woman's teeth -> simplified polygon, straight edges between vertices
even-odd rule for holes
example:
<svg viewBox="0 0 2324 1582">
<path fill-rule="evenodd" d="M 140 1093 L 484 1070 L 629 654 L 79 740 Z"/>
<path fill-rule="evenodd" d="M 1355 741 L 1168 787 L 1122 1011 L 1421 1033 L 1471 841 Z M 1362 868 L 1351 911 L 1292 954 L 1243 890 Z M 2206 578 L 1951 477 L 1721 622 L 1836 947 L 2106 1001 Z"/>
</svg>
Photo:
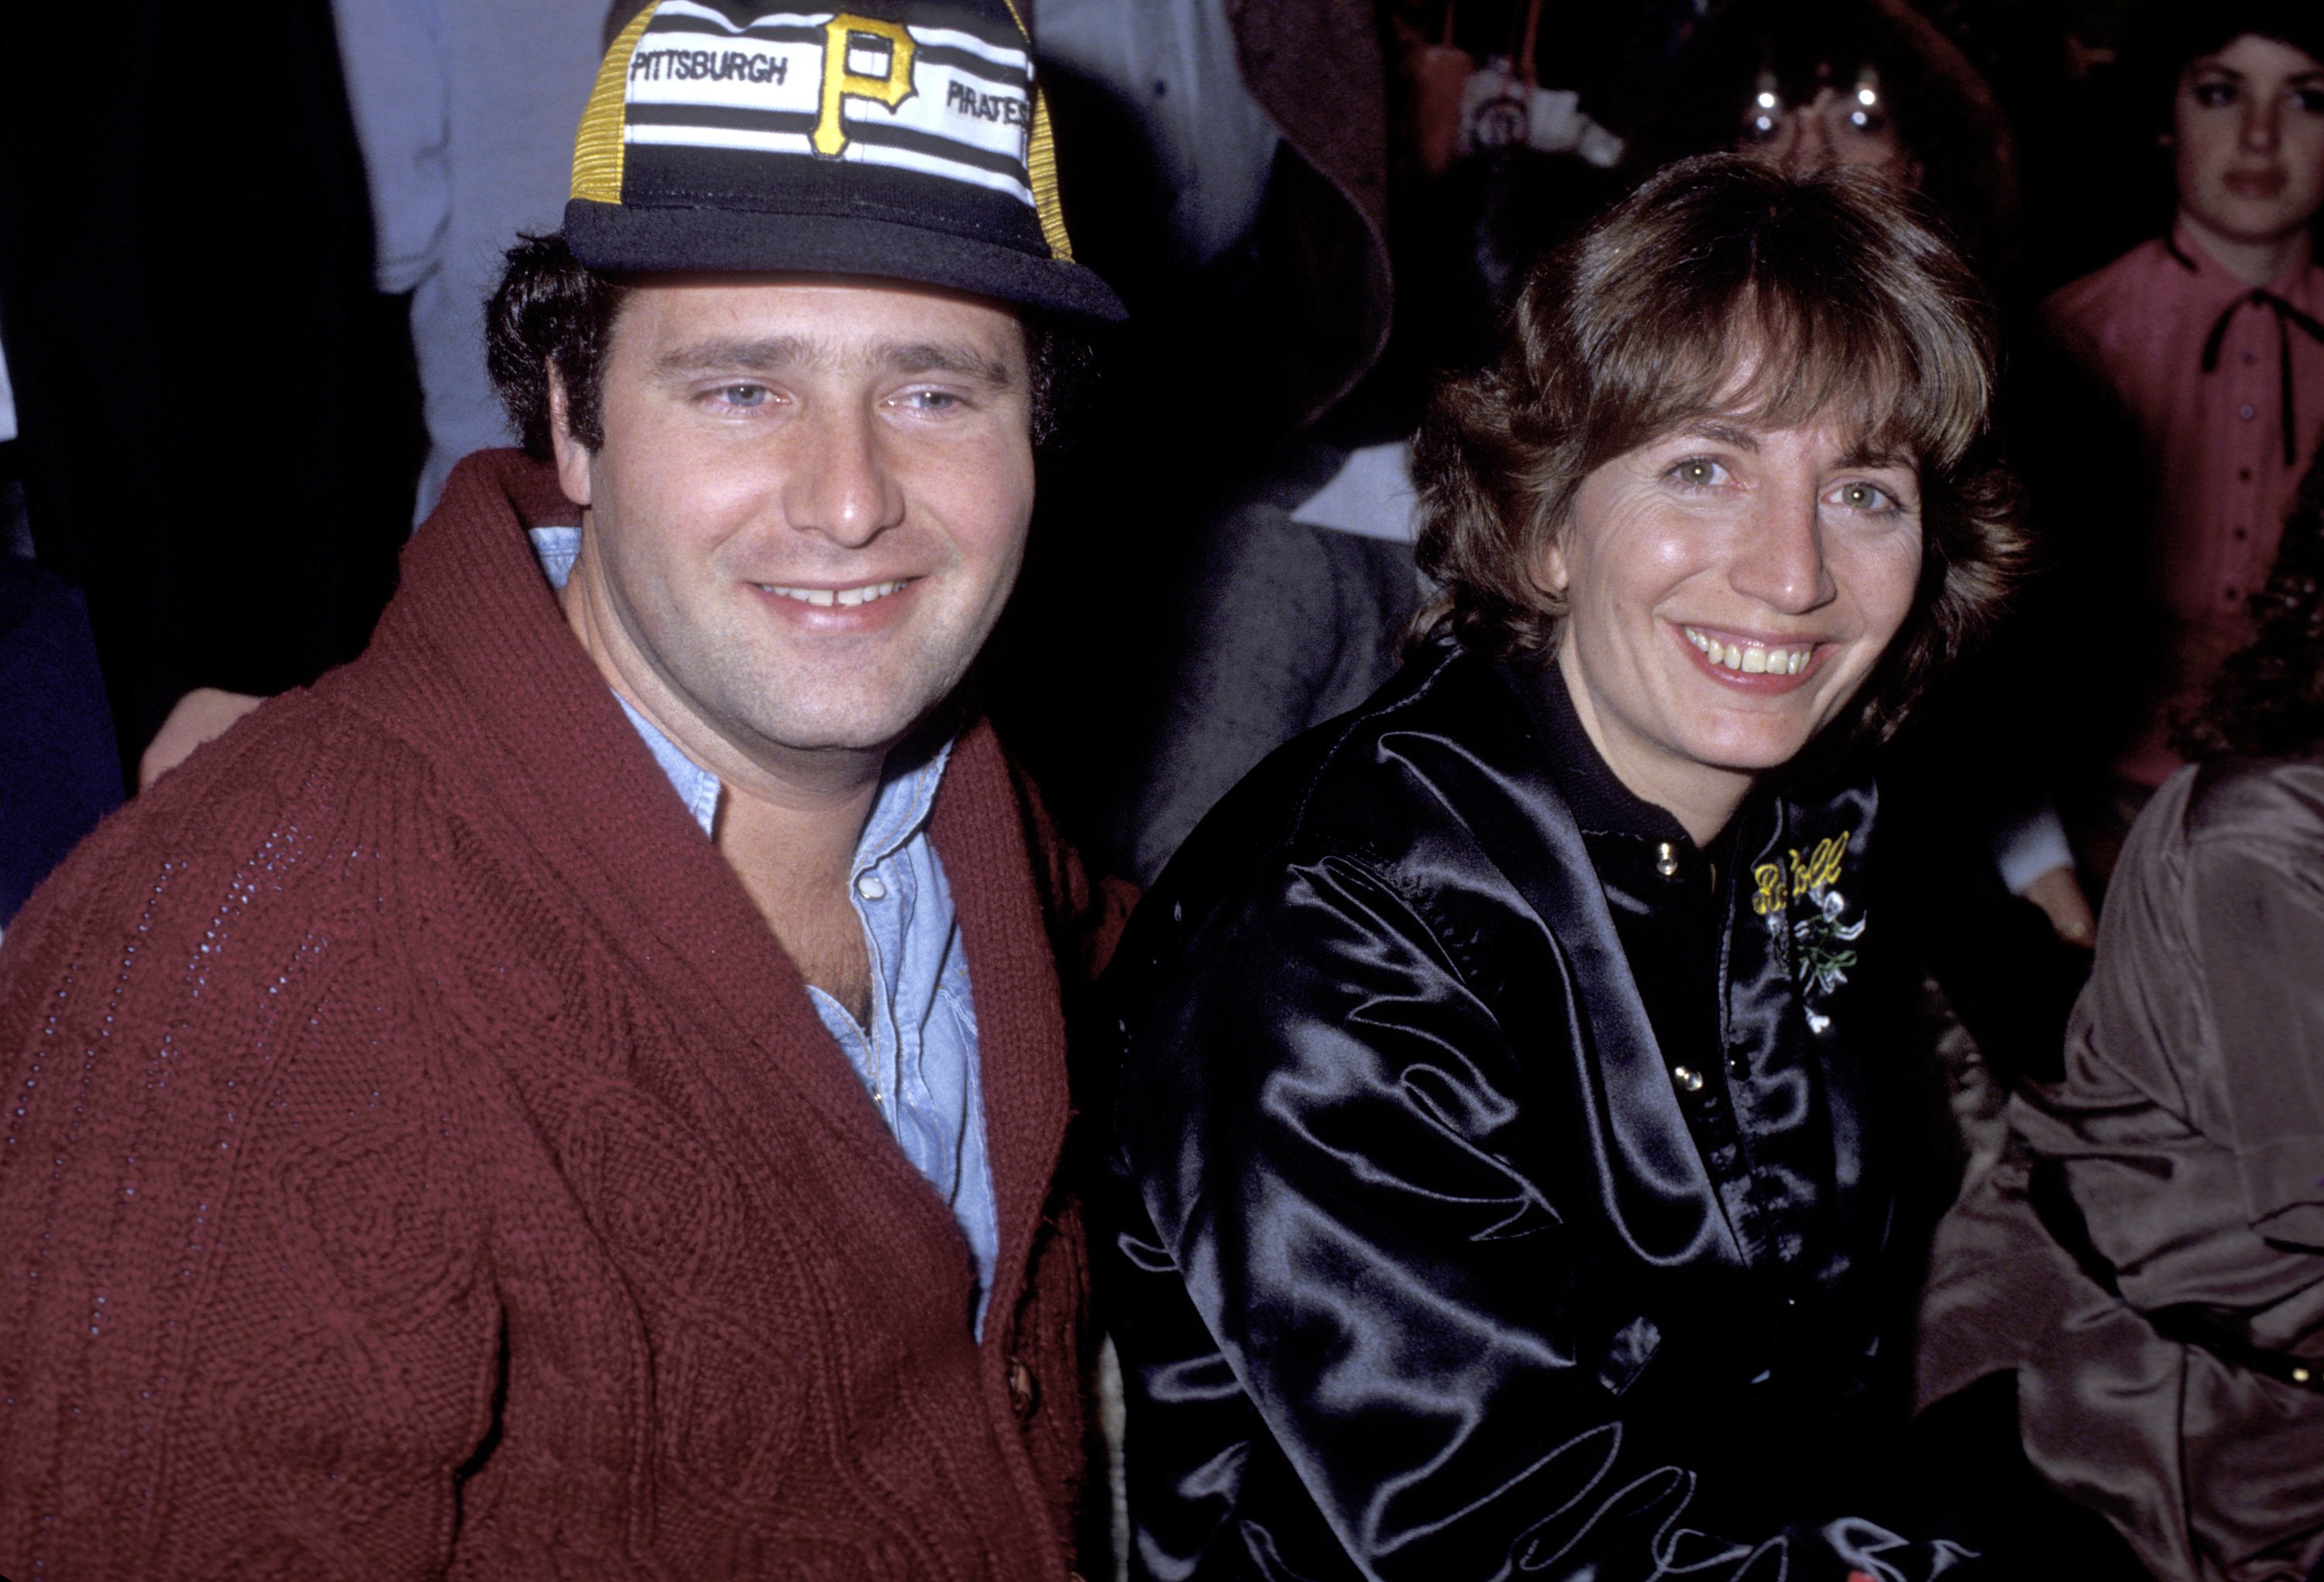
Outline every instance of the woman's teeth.
<svg viewBox="0 0 2324 1582">
<path fill-rule="evenodd" d="M 1791 675 L 1799 673 L 1812 652 L 1812 644 L 1795 648 L 1770 648 L 1761 645 L 1724 643 L 1692 627 L 1684 627 L 1684 634 L 1713 663 L 1748 674 Z"/>
<path fill-rule="evenodd" d="M 842 589 L 796 587 L 775 585 L 759 585 L 763 591 L 820 607 L 849 607 L 862 605 L 901 590 L 906 585 L 905 580 L 895 580 Z"/>
</svg>

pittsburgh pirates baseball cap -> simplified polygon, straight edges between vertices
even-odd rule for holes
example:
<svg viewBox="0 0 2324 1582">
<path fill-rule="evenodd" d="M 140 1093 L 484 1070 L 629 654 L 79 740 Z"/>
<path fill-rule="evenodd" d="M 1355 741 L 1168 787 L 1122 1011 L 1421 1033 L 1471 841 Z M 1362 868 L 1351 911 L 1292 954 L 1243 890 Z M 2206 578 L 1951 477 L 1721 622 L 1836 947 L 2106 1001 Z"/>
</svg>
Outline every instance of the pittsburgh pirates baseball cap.
<svg viewBox="0 0 2324 1582">
<path fill-rule="evenodd" d="M 956 290 L 1065 319 L 1109 323 L 1126 317 L 1118 297 L 1093 271 L 1074 262 L 1059 206 L 1051 128 L 1015 0 L 851 0 L 851 11 L 761 10 L 764 0 L 655 0 L 630 21 L 608 49 L 577 136 L 565 238 L 581 263 L 604 272 L 811 272 L 891 279 Z"/>
</svg>

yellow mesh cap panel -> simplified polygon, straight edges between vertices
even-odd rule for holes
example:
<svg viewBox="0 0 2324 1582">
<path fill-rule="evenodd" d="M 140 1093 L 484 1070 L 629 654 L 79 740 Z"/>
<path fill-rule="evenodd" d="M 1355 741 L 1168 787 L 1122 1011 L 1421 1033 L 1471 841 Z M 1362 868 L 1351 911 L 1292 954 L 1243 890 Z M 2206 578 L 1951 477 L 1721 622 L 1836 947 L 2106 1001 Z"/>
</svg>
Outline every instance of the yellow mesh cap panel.
<svg viewBox="0 0 2324 1582">
<path fill-rule="evenodd" d="M 649 4 L 626 25 L 607 51 L 579 126 L 574 160 L 571 197 L 617 205 L 622 201 L 624 143 L 625 88 L 632 54 L 657 7 Z"/>
<path fill-rule="evenodd" d="M 1037 83 L 1033 87 L 1033 117 L 1028 152 L 1028 173 L 1044 236 L 1055 258 L 1070 263 L 1074 257 L 1059 200 L 1056 157 L 1045 94 Z"/>
<path fill-rule="evenodd" d="M 1028 176 L 1045 240 L 1056 260 L 1073 262 L 1073 253 L 1059 199 L 1054 141 L 1045 96 L 1037 80 L 1031 84 L 1032 118 L 1027 159 Z M 1031 33 L 1015 0 L 1003 0 L 1013 20 L 1026 39 L 1029 66 L 1031 62 Z"/>
</svg>

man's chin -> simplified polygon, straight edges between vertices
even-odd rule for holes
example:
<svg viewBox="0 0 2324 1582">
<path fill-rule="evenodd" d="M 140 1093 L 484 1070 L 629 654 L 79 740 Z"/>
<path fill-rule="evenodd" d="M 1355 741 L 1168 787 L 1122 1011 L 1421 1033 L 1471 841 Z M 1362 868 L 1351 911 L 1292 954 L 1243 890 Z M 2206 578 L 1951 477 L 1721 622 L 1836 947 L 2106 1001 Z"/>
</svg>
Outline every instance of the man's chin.
<svg viewBox="0 0 2324 1582">
<path fill-rule="evenodd" d="M 910 739 L 943 710 L 950 690 L 929 697 L 916 689 L 908 698 L 884 697 L 866 699 L 855 706 L 817 710 L 810 714 L 769 714 L 749 721 L 752 732 L 761 743 L 779 752 L 804 754 L 888 754 Z"/>
</svg>

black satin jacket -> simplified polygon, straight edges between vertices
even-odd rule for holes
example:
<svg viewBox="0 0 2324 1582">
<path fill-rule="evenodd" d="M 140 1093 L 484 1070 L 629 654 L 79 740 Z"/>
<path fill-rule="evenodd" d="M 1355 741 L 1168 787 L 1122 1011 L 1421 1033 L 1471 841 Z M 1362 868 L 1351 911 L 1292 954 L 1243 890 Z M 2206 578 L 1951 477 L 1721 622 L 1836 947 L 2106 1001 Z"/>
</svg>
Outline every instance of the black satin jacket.
<svg viewBox="0 0 2324 1582">
<path fill-rule="evenodd" d="M 1836 1578 L 1869 1556 L 1868 1576 L 1923 1577 L 1955 1551 L 1895 1539 L 1880 1483 L 1871 1280 L 1889 1213 L 1867 1135 L 1881 1108 L 1857 1049 L 1857 947 L 1877 937 L 1858 888 L 1876 803 L 1867 784 L 1810 800 L 1761 787 L 1711 853 L 1618 785 L 1588 745 L 1555 672 L 1520 674 L 1443 644 L 1416 660 L 1364 708 L 1280 750 L 1219 806 L 1181 851 L 1134 917 L 1105 991 L 1121 1039 L 1112 1244 L 1103 1281 L 1125 1372 L 1134 1573 L 1145 1577 L 1461 1579 L 1509 1576 Z"/>
</svg>

